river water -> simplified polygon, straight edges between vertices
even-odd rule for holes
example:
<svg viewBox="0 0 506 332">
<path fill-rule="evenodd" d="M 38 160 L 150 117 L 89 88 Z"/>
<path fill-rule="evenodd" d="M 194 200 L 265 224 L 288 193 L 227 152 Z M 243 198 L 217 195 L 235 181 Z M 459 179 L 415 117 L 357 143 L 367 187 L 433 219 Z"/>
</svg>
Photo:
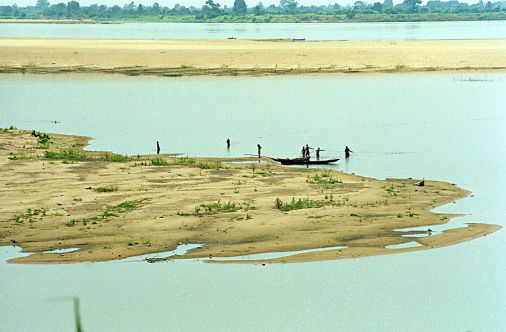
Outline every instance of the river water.
<svg viewBox="0 0 506 332">
<path fill-rule="evenodd" d="M 261 143 L 265 155 L 296 156 L 304 143 L 326 149 L 323 157 L 342 156 L 346 144 L 354 151 L 351 158 L 331 168 L 377 178 L 408 177 L 449 181 L 473 192 L 473 196 L 439 208 L 434 211 L 466 214 L 456 222 L 483 222 L 505 226 L 506 140 L 506 73 L 435 73 L 431 74 L 332 75 L 279 77 L 185 78 L 132 77 L 109 75 L 0 75 L 0 127 L 14 126 L 43 131 L 94 136 L 90 148 L 128 154 L 154 153 L 156 140 L 160 141 L 162 152 L 180 152 L 192 156 L 240 156 L 256 152 L 256 144 Z M 17 255 L 14 247 L 0 247 L 0 320 L 4 331 L 41 331 L 70 330 L 74 328 L 72 296 L 77 295 L 81 301 L 81 314 L 85 331 L 122 330 L 170 330 L 195 331 L 224 330 L 259 331 L 499 331 L 506 326 L 505 231 L 501 230 L 486 237 L 449 247 L 419 252 L 355 259 L 298 264 L 250 265 L 212 265 L 196 260 L 152 264 L 128 261 L 63 265 L 14 265 L 4 261 Z M 225 138 L 232 140 L 231 151 L 226 151 Z"/>
<path fill-rule="evenodd" d="M 77 38 L 150 39 L 223 39 L 231 37 L 242 39 L 291 38 L 304 38 L 308 40 L 422 40 L 445 39 L 481 39 L 506 38 L 506 21 L 484 21 L 478 22 L 470 21 L 468 22 L 408 22 L 350 23 L 274 23 L 262 24 L 240 23 L 133 23 L 113 24 L 40 24 L 8 23 L 0 24 L 0 37 Z"/>
<path fill-rule="evenodd" d="M 262 144 L 265 156 L 297 156 L 303 144 L 325 149 L 322 157 L 342 157 L 345 144 L 354 151 L 351 158 L 330 168 L 378 178 L 409 177 L 449 181 L 473 192 L 472 196 L 434 210 L 438 212 L 461 213 L 466 216 L 454 219 L 457 223 L 482 222 L 505 226 L 506 128 L 505 73 L 436 73 L 432 74 L 340 75 L 254 78 L 171 78 L 86 75 L 0 75 L 0 127 L 14 126 L 42 131 L 93 136 L 90 149 L 107 150 L 125 154 L 154 153 L 157 139 L 163 152 L 178 152 L 192 156 L 240 156 L 256 152 L 256 144 Z M 79 296 L 84 331 L 124 330 L 191 331 L 227 330 L 260 331 L 500 331 L 506 326 L 505 233 L 504 229 L 486 237 L 453 246 L 421 252 L 315 263 L 266 265 L 214 265 L 195 260 L 150 264 L 129 260 L 112 262 L 63 265 L 8 265 L 5 260 L 19 255 L 15 247 L 0 247 L 0 331 L 61 331 L 74 329 L 72 296 Z M 506 38 L 506 22 L 373 23 L 349 24 L 148 24 L 76 25 L 0 24 L 0 37 L 191 39 L 196 38 L 305 38 L 309 40 L 382 40 Z M 225 139 L 233 141 L 230 151 L 225 150 Z"/>
</svg>

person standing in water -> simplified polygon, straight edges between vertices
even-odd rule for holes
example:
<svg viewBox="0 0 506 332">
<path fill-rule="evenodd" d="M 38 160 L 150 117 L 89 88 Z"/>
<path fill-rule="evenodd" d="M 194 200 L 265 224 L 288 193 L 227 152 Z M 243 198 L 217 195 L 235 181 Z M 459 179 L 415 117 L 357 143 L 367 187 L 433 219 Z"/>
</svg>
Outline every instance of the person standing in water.
<svg viewBox="0 0 506 332">
<path fill-rule="evenodd" d="M 326 151 L 322 149 L 320 149 L 320 148 L 319 146 L 316 150 L 316 157 L 318 161 L 320 157 L 320 152 L 322 151 Z"/>
<path fill-rule="evenodd" d="M 261 158 L 261 150 L 262 148 L 260 144 L 257 144 L 258 152 L 258 157 Z"/>
<path fill-rule="evenodd" d="M 160 152 L 160 148 L 159 141 L 156 142 L 157 150 L 157 154 L 161 153 Z"/>
<path fill-rule="evenodd" d="M 312 150 L 315 148 L 309 147 L 310 146 L 306 144 L 305 149 L 305 157 L 310 158 L 310 149 Z"/>
<path fill-rule="evenodd" d="M 350 156 L 350 152 L 354 152 L 352 150 L 351 151 L 347 145 L 345 148 L 345 158 L 349 158 Z"/>
<path fill-rule="evenodd" d="M 227 139 L 226 141 L 227 149 L 230 149 L 230 139 Z"/>
</svg>

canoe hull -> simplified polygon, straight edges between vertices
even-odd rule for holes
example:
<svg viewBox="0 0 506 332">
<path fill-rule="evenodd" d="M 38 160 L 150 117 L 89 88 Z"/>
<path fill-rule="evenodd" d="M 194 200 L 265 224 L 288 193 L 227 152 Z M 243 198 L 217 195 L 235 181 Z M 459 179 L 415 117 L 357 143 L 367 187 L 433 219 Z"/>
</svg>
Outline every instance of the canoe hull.
<svg viewBox="0 0 506 332">
<path fill-rule="evenodd" d="M 273 160 L 282 164 L 283 165 L 322 165 L 336 162 L 340 159 L 338 158 L 322 160 L 311 160 L 308 158 L 292 158 L 294 159 L 286 158 L 270 158 Z"/>
</svg>

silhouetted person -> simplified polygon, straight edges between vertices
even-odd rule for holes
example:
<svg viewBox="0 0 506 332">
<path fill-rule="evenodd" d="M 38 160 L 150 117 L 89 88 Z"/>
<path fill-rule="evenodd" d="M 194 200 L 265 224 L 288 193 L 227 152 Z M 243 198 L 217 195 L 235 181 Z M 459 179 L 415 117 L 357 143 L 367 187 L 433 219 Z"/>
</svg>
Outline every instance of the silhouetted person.
<svg viewBox="0 0 506 332">
<path fill-rule="evenodd" d="M 320 157 L 320 151 L 326 151 L 322 149 L 319 148 L 319 146 L 316 150 L 316 157 L 318 161 Z"/>
<path fill-rule="evenodd" d="M 260 144 L 257 144 L 258 151 L 258 155 L 259 159 L 261 156 L 261 150 L 262 148 Z"/>
<path fill-rule="evenodd" d="M 345 148 L 345 158 L 349 158 L 350 156 L 350 152 L 354 152 L 352 150 L 351 151 L 347 145 Z"/>
<path fill-rule="evenodd" d="M 156 142 L 157 150 L 157 154 L 161 153 L 160 152 L 160 146 L 158 141 Z"/>
<path fill-rule="evenodd" d="M 227 139 L 226 141 L 227 149 L 230 149 L 230 139 Z"/>
<path fill-rule="evenodd" d="M 310 158 L 310 149 L 314 149 L 312 148 L 307 145 L 305 147 L 305 157 Z"/>
<path fill-rule="evenodd" d="M 300 153 L 302 153 L 302 157 L 305 157 L 306 153 L 306 149 L 304 145 L 302 148 L 302 152 Z"/>
</svg>

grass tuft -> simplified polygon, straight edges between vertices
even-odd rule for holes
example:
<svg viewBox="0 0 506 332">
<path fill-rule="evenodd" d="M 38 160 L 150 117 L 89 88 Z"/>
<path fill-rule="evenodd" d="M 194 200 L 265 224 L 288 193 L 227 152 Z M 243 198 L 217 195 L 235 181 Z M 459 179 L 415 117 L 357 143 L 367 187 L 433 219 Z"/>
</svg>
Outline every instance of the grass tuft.
<svg viewBox="0 0 506 332">
<path fill-rule="evenodd" d="M 116 185 L 108 185 L 110 186 L 105 186 L 99 187 L 94 190 L 97 192 L 102 192 L 100 193 L 107 192 L 115 192 L 119 190 L 119 187 Z"/>
<path fill-rule="evenodd" d="M 173 163 L 173 165 L 195 165 L 196 161 L 196 159 L 194 158 L 183 157 L 181 158 L 176 158 L 176 159 Z"/>
<path fill-rule="evenodd" d="M 308 176 L 306 180 L 307 183 L 314 184 L 322 184 L 326 185 L 338 183 L 343 183 L 339 179 L 335 179 L 329 171 L 322 171 L 324 172 L 314 174 L 313 176 Z"/>
<path fill-rule="evenodd" d="M 319 208 L 324 206 L 328 204 L 325 201 L 321 201 L 317 200 L 316 201 L 308 199 L 309 198 L 295 200 L 293 197 L 290 203 L 286 203 L 282 202 L 279 198 L 276 198 L 274 205 L 275 208 L 280 210 L 283 211 L 288 211 L 300 209 L 315 208 Z"/>
<path fill-rule="evenodd" d="M 156 159 L 151 159 L 150 162 L 152 166 L 166 166 L 170 164 L 166 161 L 166 160 L 158 158 L 154 158 Z"/>
<path fill-rule="evenodd" d="M 83 159 L 87 157 L 83 154 L 80 154 L 79 152 L 71 150 L 67 151 L 62 151 L 58 152 L 50 151 L 45 151 L 45 155 L 44 157 L 48 159 Z"/>
<path fill-rule="evenodd" d="M 118 162 L 124 162 L 129 161 L 133 158 L 128 157 L 127 155 L 113 154 L 105 153 L 104 155 L 104 159 L 105 161 Z"/>
</svg>

